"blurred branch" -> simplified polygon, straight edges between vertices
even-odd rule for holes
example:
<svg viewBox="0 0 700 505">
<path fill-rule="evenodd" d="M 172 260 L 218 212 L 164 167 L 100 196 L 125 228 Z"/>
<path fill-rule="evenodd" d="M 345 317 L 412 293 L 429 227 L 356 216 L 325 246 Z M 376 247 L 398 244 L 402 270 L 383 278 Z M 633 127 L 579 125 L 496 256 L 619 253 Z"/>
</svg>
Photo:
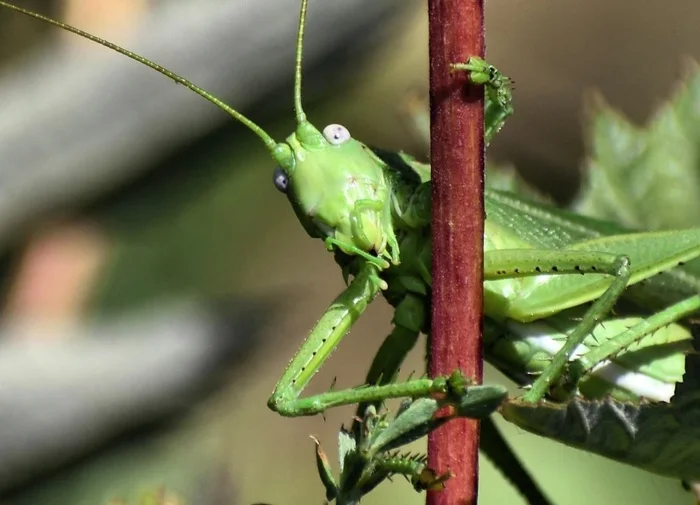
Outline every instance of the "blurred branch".
<svg viewBox="0 0 700 505">
<path fill-rule="evenodd" d="M 9 322 L 0 329 L 0 445 L 0 491 L 4 491 L 87 453 L 128 430 L 159 420 L 188 406 L 213 387 L 223 371 L 246 357 L 262 326 L 270 321 L 274 303 L 240 301 L 216 307 L 182 303 L 168 307 L 152 308 L 137 315 L 80 326 L 39 325 L 20 321 Z"/>
</svg>

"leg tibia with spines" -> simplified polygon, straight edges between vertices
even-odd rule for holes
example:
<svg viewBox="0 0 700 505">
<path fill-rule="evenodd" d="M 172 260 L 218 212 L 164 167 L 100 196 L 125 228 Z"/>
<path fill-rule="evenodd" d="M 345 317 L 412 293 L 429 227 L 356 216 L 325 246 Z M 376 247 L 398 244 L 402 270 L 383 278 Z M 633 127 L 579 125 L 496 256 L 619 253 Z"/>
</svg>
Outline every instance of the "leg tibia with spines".
<svg viewBox="0 0 700 505">
<path fill-rule="evenodd" d="M 418 330 L 403 325 L 420 326 L 420 319 L 411 321 L 413 314 L 399 312 L 396 331 L 388 341 L 387 346 L 379 355 L 370 373 L 370 383 L 355 388 L 324 393 L 301 398 L 303 390 L 340 341 L 378 292 L 380 284 L 376 267 L 364 262 L 360 271 L 343 293 L 339 295 L 319 321 L 295 356 L 277 385 L 267 404 L 271 409 L 285 416 L 302 416 L 319 414 L 330 408 L 353 404 L 379 404 L 387 399 L 409 397 L 414 398 L 436 396 L 448 403 L 461 404 L 469 389 L 470 381 L 457 370 L 448 377 L 424 378 L 398 383 L 392 382 L 407 350 L 405 342 L 399 344 L 395 338 L 407 335 L 415 339 Z M 404 346 L 396 356 L 390 356 L 390 350 L 396 345 Z M 501 390 L 495 387 L 494 394 L 500 397 Z"/>
<path fill-rule="evenodd" d="M 537 379 L 530 390 L 522 397 L 526 401 L 536 401 L 544 397 L 553 383 L 561 377 L 573 353 L 599 322 L 606 317 L 628 284 L 631 274 L 629 258 L 614 254 L 579 251 L 523 250 L 493 250 L 485 254 L 485 268 L 484 279 L 495 280 L 507 278 L 547 275 L 551 276 L 568 275 L 582 275 L 587 272 L 612 276 L 612 281 L 602 294 L 591 306 L 580 323 L 572 333 L 563 347 L 555 354 L 549 365 Z M 517 307 L 517 300 L 511 310 Z"/>
</svg>

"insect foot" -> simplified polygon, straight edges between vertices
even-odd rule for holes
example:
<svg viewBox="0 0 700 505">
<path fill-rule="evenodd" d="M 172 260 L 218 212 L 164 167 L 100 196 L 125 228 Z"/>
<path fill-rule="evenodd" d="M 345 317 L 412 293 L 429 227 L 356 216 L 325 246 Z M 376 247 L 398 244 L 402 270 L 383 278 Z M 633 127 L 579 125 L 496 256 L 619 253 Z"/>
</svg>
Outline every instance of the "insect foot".
<svg viewBox="0 0 700 505">
<path fill-rule="evenodd" d="M 466 72 L 470 81 L 475 84 L 484 86 L 485 100 L 484 114 L 485 118 L 485 143 L 488 145 L 497 132 L 501 130 L 507 118 L 513 114 L 512 97 L 512 80 L 503 74 L 495 67 L 481 58 L 473 56 L 465 63 L 455 63 L 450 65 L 451 72 Z"/>
<path fill-rule="evenodd" d="M 474 84 L 491 85 L 494 83 L 499 74 L 498 70 L 480 57 L 473 56 L 468 59 L 466 63 L 456 63 L 450 64 L 450 69 L 453 73 L 461 71 L 468 72 L 469 78 Z"/>
<path fill-rule="evenodd" d="M 445 402 L 455 407 L 455 412 L 450 415 L 450 417 L 465 417 L 477 419 L 482 419 L 487 417 L 500 407 L 507 396 L 507 391 L 504 386 L 496 385 L 472 385 L 472 381 L 465 376 L 461 371 L 456 370 L 446 379 L 446 395 Z"/>
<path fill-rule="evenodd" d="M 559 402 L 566 402 L 575 397 L 578 391 L 579 384 L 587 372 L 581 361 L 575 360 L 568 363 L 562 376 L 551 385 L 548 395 L 551 398 Z"/>
<path fill-rule="evenodd" d="M 494 66 L 490 64 L 481 58 L 473 56 L 465 63 L 456 63 L 449 65 L 452 72 L 464 71 L 468 73 L 468 77 L 472 83 L 479 85 L 483 85 L 497 92 L 494 96 L 500 106 L 505 108 L 510 106 L 510 99 L 512 98 L 510 90 L 511 79 L 503 74 Z"/>
<path fill-rule="evenodd" d="M 413 478 L 412 481 L 413 486 L 416 491 L 433 490 L 440 490 L 444 489 L 444 484 L 448 479 L 452 477 L 452 473 L 449 470 L 442 474 L 438 474 L 433 468 L 425 467 L 418 476 Z"/>
</svg>

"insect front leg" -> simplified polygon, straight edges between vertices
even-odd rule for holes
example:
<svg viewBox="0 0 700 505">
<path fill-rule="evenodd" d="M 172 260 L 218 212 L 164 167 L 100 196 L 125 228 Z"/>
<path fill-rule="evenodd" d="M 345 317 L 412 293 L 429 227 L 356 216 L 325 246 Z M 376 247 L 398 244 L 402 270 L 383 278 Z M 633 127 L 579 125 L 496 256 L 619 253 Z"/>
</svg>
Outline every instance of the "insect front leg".
<svg viewBox="0 0 700 505">
<path fill-rule="evenodd" d="M 343 405 L 366 403 L 379 403 L 392 398 L 438 396 L 456 404 L 469 403 L 469 399 L 465 399 L 469 392 L 469 382 L 458 370 L 448 377 L 416 379 L 400 383 L 390 383 L 378 385 L 362 385 L 355 388 L 337 391 L 333 391 L 302 398 L 300 396 L 306 386 L 353 324 L 361 315 L 383 285 L 375 266 L 369 263 L 363 263 L 359 273 L 344 292 L 339 295 L 311 332 L 288 366 L 268 402 L 268 407 L 284 416 L 294 417 L 319 414 L 330 408 Z M 493 387 L 496 394 L 500 399 L 501 389 Z M 386 364 L 387 369 L 393 366 Z"/>
<path fill-rule="evenodd" d="M 311 415 L 323 412 L 327 408 L 335 404 L 344 404 L 336 392 L 304 398 L 299 398 L 304 389 L 351 327 L 378 293 L 382 284 L 376 266 L 368 262 L 363 264 L 357 275 L 349 285 L 334 301 L 315 326 L 295 355 L 277 384 L 268 402 L 268 407 L 284 416 L 294 416 Z"/>
<path fill-rule="evenodd" d="M 596 299 L 560 350 L 554 356 L 551 362 L 533 384 L 531 389 L 523 396 L 523 401 L 536 402 L 545 396 L 554 382 L 562 376 L 569 361 L 576 349 L 592 331 L 596 325 L 602 321 L 610 311 L 628 284 L 631 274 L 630 263 L 628 257 L 614 254 L 583 251 L 568 251 L 536 250 L 494 250 L 486 252 L 484 276 L 485 280 L 493 280 L 531 276 L 580 275 L 593 273 L 612 276 L 613 280 L 601 296 Z"/>
</svg>

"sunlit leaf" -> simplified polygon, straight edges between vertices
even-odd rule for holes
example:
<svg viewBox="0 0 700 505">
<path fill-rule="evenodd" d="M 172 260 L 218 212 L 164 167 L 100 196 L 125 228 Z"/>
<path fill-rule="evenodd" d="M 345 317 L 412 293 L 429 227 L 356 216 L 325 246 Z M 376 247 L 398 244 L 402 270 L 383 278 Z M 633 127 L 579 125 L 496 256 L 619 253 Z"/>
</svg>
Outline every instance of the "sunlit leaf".
<svg viewBox="0 0 700 505">
<path fill-rule="evenodd" d="M 696 225 L 700 214 L 700 70 L 694 62 L 689 67 L 684 80 L 670 99 L 658 109 L 646 127 L 638 127 L 607 105 L 601 97 L 595 96 L 590 107 L 589 157 L 585 164 L 584 182 L 573 209 L 590 216 L 616 221 L 628 227 L 648 229 L 684 228 Z"/>
</svg>

